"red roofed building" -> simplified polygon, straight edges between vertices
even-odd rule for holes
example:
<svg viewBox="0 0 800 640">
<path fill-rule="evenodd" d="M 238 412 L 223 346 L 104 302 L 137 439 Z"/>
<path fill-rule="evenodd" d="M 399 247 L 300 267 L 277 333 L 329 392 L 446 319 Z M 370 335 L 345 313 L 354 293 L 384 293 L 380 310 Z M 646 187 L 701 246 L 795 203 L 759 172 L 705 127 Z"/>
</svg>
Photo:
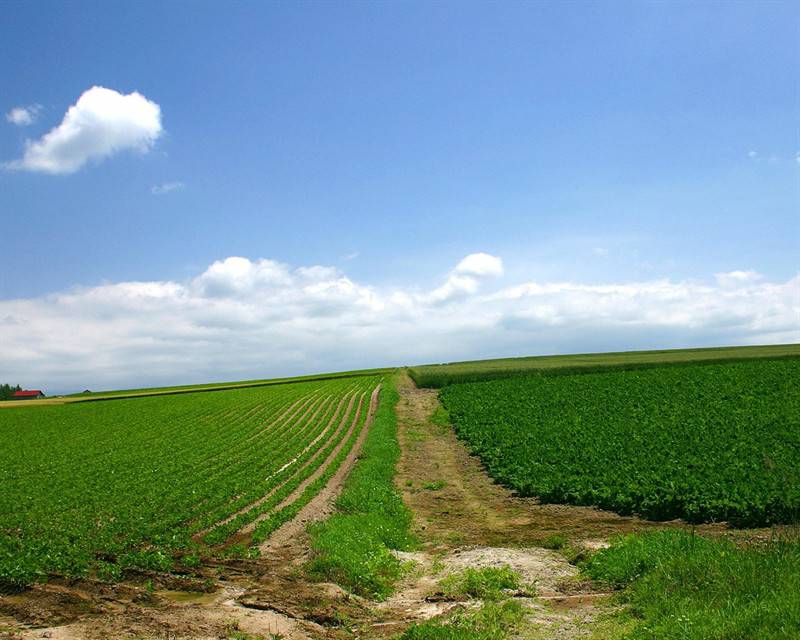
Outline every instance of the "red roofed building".
<svg viewBox="0 0 800 640">
<path fill-rule="evenodd" d="M 13 400 L 20 400 L 31 399 L 44 398 L 45 394 L 40 390 L 22 390 L 20 391 L 16 391 L 13 396 Z"/>
</svg>

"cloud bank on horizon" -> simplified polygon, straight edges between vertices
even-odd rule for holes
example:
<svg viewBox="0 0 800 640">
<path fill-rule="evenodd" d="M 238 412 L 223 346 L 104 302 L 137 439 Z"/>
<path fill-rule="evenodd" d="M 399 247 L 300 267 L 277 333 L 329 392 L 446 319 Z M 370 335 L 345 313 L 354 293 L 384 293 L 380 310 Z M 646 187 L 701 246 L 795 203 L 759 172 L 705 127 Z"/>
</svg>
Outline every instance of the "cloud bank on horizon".
<svg viewBox="0 0 800 640">
<path fill-rule="evenodd" d="M 599 285 L 570 282 L 498 283 L 504 269 L 500 257 L 475 252 L 458 263 L 438 286 L 385 289 L 354 281 L 337 268 L 319 265 L 294 267 L 273 260 L 232 257 L 214 262 L 203 273 L 186 281 L 122 282 L 70 290 L 42 297 L 0 301 L 0 380 L 59 392 L 266 377 L 370 367 L 491 357 L 630 349 L 800 342 L 800 273 L 786 282 L 769 282 L 752 270 L 719 273 L 710 281 L 664 279 Z"/>
<path fill-rule="evenodd" d="M 27 140 L 22 158 L 5 163 L 4 168 L 11 170 L 21 170 L 51 174 L 71 174 L 79 170 L 89 161 L 97 162 L 124 150 L 147 152 L 162 133 L 161 112 L 159 105 L 135 91 L 126 95 L 105 87 L 94 86 L 82 94 L 74 105 L 70 106 L 60 124 L 38 140 Z M 17 107 L 6 115 L 7 120 L 19 126 L 30 124 L 36 119 L 39 109 L 34 107 Z"/>
</svg>

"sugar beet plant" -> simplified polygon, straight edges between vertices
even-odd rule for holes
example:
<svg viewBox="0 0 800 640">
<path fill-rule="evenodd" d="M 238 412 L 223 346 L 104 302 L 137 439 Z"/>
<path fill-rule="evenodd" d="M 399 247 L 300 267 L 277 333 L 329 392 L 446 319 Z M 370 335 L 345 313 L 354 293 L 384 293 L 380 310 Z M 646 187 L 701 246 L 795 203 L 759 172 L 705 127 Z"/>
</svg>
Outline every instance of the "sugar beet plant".
<svg viewBox="0 0 800 640">
<path fill-rule="evenodd" d="M 314 496 L 353 445 L 366 420 L 370 395 L 381 379 L 369 376 L 246 389 L 51 406 L 5 409 L 0 416 L 0 585 L 44 580 L 50 575 L 115 577 L 126 568 L 169 570 L 177 557 L 190 565 L 199 554 L 212 553 L 247 526 L 255 538 Z"/>
<path fill-rule="evenodd" d="M 544 501 L 600 506 L 624 514 L 638 513 L 652 519 L 684 518 L 692 522 L 729 521 L 742 525 L 764 525 L 799 521 L 800 509 L 800 360 L 786 359 L 706 365 L 690 365 L 578 375 L 525 377 L 447 386 L 440 394 L 458 433 L 482 459 L 492 476 L 525 496 L 538 496 Z"/>
</svg>

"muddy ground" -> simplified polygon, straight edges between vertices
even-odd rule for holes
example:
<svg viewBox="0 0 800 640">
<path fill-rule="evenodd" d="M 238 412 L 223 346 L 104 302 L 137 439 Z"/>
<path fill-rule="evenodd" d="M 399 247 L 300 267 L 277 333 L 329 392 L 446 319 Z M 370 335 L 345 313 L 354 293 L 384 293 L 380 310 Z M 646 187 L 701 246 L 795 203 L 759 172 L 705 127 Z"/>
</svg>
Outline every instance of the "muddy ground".
<svg viewBox="0 0 800 640">
<path fill-rule="evenodd" d="M 471 567 L 510 565 L 532 589 L 517 595 L 529 611 L 521 637 L 541 639 L 595 638 L 598 627 L 613 608 L 606 593 L 596 591 L 577 577 L 577 569 L 559 552 L 544 548 L 552 535 L 562 536 L 573 549 L 602 547 L 612 535 L 682 523 L 653 523 L 590 508 L 538 504 L 535 499 L 520 498 L 491 481 L 479 463 L 456 438 L 451 428 L 432 419 L 438 406 L 437 391 L 418 388 L 404 375 L 399 384 L 398 431 L 403 452 L 395 480 L 414 516 L 414 531 L 421 544 L 415 552 L 398 554 L 410 568 L 393 597 L 380 604 L 351 595 L 335 585 L 310 582 L 302 569 L 312 553 L 305 525 L 332 514 L 334 502 L 363 442 L 363 437 L 326 489 L 261 547 L 262 557 L 250 560 L 218 561 L 190 579 L 141 574 L 115 586 L 91 581 L 53 581 L 16 594 L 0 594 L 0 639 L 17 640 L 34 638 L 75 639 L 135 638 L 139 639 L 296 638 L 378 638 L 394 636 L 412 623 L 475 604 L 441 597 L 437 583 L 449 573 Z M 703 528 L 709 533 L 724 532 L 724 525 Z M 373 395 L 369 413 L 376 408 Z"/>
</svg>

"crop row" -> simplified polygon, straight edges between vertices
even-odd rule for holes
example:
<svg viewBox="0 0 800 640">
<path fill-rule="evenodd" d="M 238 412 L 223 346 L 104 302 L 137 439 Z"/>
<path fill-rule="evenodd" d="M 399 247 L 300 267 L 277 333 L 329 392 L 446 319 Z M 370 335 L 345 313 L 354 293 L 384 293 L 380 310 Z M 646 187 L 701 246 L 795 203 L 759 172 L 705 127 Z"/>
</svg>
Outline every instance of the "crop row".
<svg viewBox="0 0 800 640">
<path fill-rule="evenodd" d="M 794 358 L 707 365 L 690 365 L 579 375 L 522 377 L 448 386 L 441 391 L 442 398 L 458 434 L 483 461 L 492 476 L 521 494 L 550 502 L 595 505 L 625 514 L 637 513 L 653 519 L 684 518 L 692 522 L 728 521 L 749 525 L 796 522 L 800 517 L 800 361 Z"/>
<path fill-rule="evenodd" d="M 376 386 L 380 378 L 367 376 L 215 392 L 11 409 L 0 414 L 0 570 L 0 582 L 25 583 L 51 575 L 113 574 L 129 566 L 168 568 L 175 553 L 194 554 L 208 543 L 220 543 L 243 526 L 268 517 L 278 495 L 284 501 L 304 480 L 329 463 L 330 453 L 345 437 L 364 426 L 364 411 L 349 430 L 360 401 Z"/>
</svg>

